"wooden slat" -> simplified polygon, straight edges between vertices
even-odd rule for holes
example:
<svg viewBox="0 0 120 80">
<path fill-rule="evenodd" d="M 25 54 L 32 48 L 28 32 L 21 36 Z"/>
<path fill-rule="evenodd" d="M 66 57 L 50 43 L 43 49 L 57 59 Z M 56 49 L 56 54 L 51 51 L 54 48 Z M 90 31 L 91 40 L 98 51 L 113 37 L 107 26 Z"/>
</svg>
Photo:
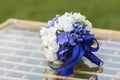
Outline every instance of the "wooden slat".
<svg viewBox="0 0 120 80">
<path fill-rule="evenodd" d="M 5 23 L 0 24 L 0 30 L 8 26 L 9 25 L 8 22 L 3 22 Z"/>
<path fill-rule="evenodd" d="M 103 39 L 107 39 L 120 40 L 120 36 L 119 38 L 120 34 L 120 31 L 111 30 L 97 29 L 93 28 L 95 29 L 92 29 L 93 34 L 94 33 L 97 38 Z"/>
<path fill-rule="evenodd" d="M 12 24 L 17 25 L 17 28 L 26 29 L 35 30 L 39 31 L 41 27 L 46 27 L 49 25 L 47 23 L 43 22 L 30 21 L 26 20 L 12 19 L 8 19 L 7 21 L 0 25 L 0 29 L 1 29 L 8 25 L 8 24 Z M 92 30 L 92 34 L 93 32 L 97 38 L 102 39 L 109 39 L 120 40 L 120 36 L 119 38 L 120 34 L 120 31 L 110 30 L 99 29 L 93 28 Z"/>
</svg>

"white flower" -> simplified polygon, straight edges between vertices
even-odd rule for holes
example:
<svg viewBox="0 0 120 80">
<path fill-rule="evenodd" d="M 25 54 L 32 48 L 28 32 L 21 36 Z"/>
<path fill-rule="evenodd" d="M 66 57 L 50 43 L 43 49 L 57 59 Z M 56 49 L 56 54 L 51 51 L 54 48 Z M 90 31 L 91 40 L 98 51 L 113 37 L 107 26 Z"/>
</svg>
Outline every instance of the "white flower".
<svg viewBox="0 0 120 80">
<path fill-rule="evenodd" d="M 81 14 L 79 13 L 73 13 L 73 17 L 77 20 L 79 19 Z"/>
<path fill-rule="evenodd" d="M 59 23 L 55 23 L 54 26 L 57 30 L 63 30 L 63 25 Z"/>
<path fill-rule="evenodd" d="M 56 52 L 58 51 L 59 45 L 55 42 L 57 41 L 54 41 L 50 42 L 45 46 L 42 47 L 43 49 L 44 54 L 46 58 L 50 61 L 54 61 L 57 60 L 57 56 Z"/>
<path fill-rule="evenodd" d="M 65 13 L 65 14 L 61 16 L 58 20 L 58 22 L 63 23 L 74 23 L 74 19 L 72 13 Z"/>
<path fill-rule="evenodd" d="M 75 18 L 76 22 L 84 22 L 86 18 L 86 17 L 82 15 L 79 13 L 73 13 L 73 17 Z"/>
<path fill-rule="evenodd" d="M 72 11 L 71 13 L 67 12 L 64 12 L 66 13 L 62 16 L 67 16 L 68 17 L 72 16 Z"/>
<path fill-rule="evenodd" d="M 72 25 L 74 24 L 67 24 L 65 25 L 64 26 L 64 30 L 65 32 L 69 32 L 73 30 L 73 26 Z"/>
<path fill-rule="evenodd" d="M 45 57 L 48 59 L 46 60 L 53 61 L 57 59 L 57 55 L 54 54 L 56 53 L 54 53 L 48 49 L 44 47 L 43 46 L 43 50 Z"/>
<path fill-rule="evenodd" d="M 73 30 L 73 26 L 72 25 L 75 21 L 72 15 L 72 13 L 65 13 L 64 15 L 58 18 L 58 23 L 55 24 L 55 28 L 56 26 L 57 30 L 61 30 L 69 32 L 72 30 Z"/>
<path fill-rule="evenodd" d="M 87 31 L 91 31 L 92 27 L 92 23 L 88 20 L 85 20 L 85 23 L 86 27 L 85 27 Z"/>
<path fill-rule="evenodd" d="M 47 28 L 42 27 L 40 31 L 40 35 L 42 36 L 43 35 L 47 35 Z"/>
<path fill-rule="evenodd" d="M 41 38 L 41 46 L 42 44 L 41 48 L 42 46 L 42 51 L 47 59 L 50 61 L 54 61 L 57 60 L 57 56 L 56 52 L 57 52 L 59 47 L 57 46 L 59 46 L 57 42 L 56 41 L 56 28 L 54 27 L 49 27 L 51 28 L 46 29 L 48 28 L 42 28 L 40 32 Z"/>
</svg>

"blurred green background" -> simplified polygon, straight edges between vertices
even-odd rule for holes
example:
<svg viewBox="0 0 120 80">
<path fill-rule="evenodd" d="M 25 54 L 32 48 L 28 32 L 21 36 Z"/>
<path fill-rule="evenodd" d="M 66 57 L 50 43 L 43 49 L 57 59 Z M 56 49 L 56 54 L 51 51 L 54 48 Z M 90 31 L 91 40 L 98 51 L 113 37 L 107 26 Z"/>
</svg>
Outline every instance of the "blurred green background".
<svg viewBox="0 0 120 80">
<path fill-rule="evenodd" d="M 50 19 L 54 17 L 55 17 L 56 14 L 64 14 L 64 12 L 79 12 L 84 15 L 93 23 L 93 27 L 108 29 L 120 30 L 120 0 L 0 0 L 0 24 L 9 18 L 15 18 L 31 20 L 42 21 L 46 22 Z"/>
</svg>

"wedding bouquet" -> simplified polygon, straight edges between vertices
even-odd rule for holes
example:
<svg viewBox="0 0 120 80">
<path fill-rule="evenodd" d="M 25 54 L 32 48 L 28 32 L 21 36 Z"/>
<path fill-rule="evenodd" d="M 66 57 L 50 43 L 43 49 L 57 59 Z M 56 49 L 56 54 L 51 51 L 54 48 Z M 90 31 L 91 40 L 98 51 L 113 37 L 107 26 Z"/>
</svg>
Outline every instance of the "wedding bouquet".
<svg viewBox="0 0 120 80">
<path fill-rule="evenodd" d="M 93 34 L 90 33 L 92 28 L 92 25 L 90 21 L 86 19 L 87 18 L 79 13 L 68 13 L 66 12 L 63 16 L 58 15 L 54 18 L 53 19 L 48 21 L 49 26 L 47 28 L 43 27 L 40 31 L 41 41 L 42 51 L 48 61 L 51 62 L 56 63 L 62 65 L 64 64 L 64 66 L 58 67 L 56 68 L 55 66 L 51 65 L 49 65 L 51 69 L 52 69 L 60 73 L 61 76 L 68 76 L 72 74 L 73 74 L 74 66 L 78 64 L 78 62 L 83 58 L 81 57 L 85 57 L 87 58 L 92 62 L 99 66 L 102 66 L 103 62 L 91 52 L 96 52 L 99 48 L 99 44 Z"/>
</svg>

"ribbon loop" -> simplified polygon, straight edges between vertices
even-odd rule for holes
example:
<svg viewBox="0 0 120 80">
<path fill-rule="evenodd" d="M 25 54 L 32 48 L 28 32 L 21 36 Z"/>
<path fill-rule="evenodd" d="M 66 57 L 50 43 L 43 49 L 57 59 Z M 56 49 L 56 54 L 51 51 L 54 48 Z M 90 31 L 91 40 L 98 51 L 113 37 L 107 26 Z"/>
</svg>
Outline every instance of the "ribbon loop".
<svg viewBox="0 0 120 80">
<path fill-rule="evenodd" d="M 86 41 L 85 45 L 83 46 L 85 46 L 85 50 L 88 51 L 94 52 L 98 51 L 99 47 L 99 44 L 95 38 L 91 38 L 87 41 Z M 96 44 L 96 47 L 92 47 L 93 44 Z"/>
</svg>

